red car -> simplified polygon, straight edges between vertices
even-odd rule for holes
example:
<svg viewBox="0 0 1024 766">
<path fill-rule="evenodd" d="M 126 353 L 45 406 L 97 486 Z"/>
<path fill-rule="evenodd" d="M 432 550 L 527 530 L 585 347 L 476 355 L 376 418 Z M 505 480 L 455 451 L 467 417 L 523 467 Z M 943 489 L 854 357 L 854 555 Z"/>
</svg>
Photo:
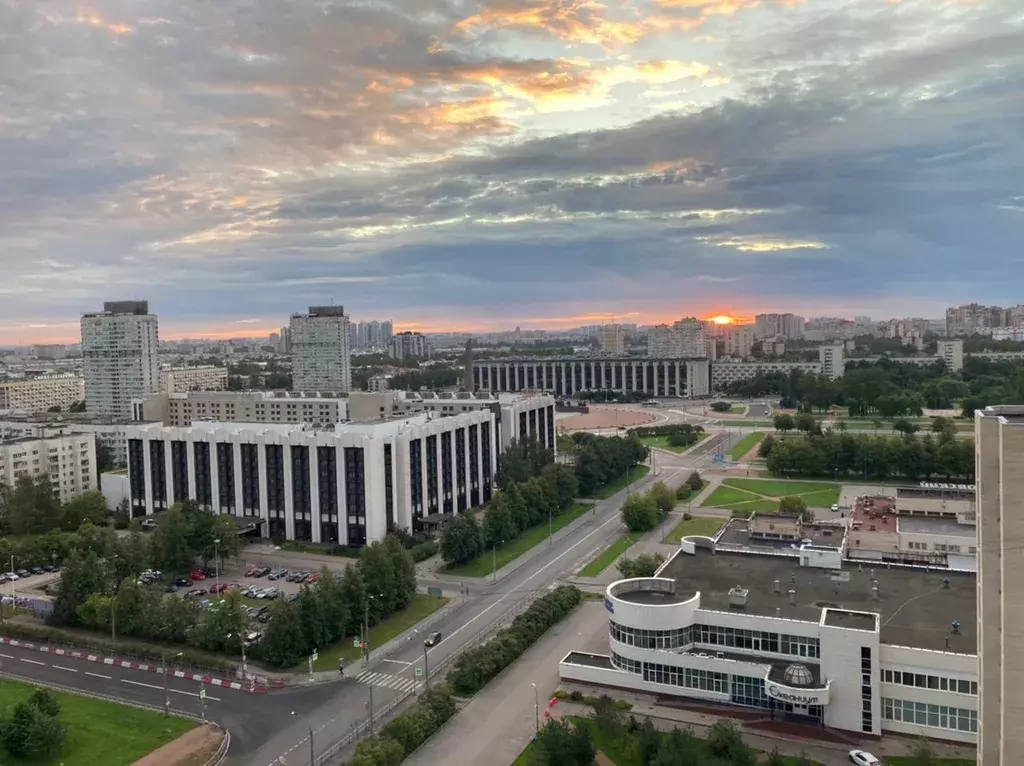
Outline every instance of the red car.
<svg viewBox="0 0 1024 766">
<path fill-rule="evenodd" d="M 309 574 L 305 579 L 305 583 L 312 584 L 318 581 L 319 577 L 319 571 L 314 571 Z"/>
<path fill-rule="evenodd" d="M 207 579 L 205 574 L 200 570 L 196 569 L 190 573 L 190 578 L 194 581 L 202 581 Z"/>
</svg>

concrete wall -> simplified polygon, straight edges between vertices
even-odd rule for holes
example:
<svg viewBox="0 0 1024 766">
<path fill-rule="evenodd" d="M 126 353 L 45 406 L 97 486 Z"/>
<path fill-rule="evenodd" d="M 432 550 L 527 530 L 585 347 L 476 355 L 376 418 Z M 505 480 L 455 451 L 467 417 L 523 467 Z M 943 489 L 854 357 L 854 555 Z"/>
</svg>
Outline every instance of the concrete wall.
<svg viewBox="0 0 1024 766">
<path fill-rule="evenodd" d="M 129 481 L 127 473 L 105 473 L 100 475 L 100 490 L 107 502 L 108 510 L 115 511 L 121 503 L 129 500 Z"/>
</svg>

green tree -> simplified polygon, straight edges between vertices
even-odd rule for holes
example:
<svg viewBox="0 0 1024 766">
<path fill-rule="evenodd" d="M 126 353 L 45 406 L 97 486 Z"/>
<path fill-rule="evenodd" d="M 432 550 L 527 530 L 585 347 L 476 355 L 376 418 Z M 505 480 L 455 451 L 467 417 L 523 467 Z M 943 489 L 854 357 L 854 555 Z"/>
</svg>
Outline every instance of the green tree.
<svg viewBox="0 0 1024 766">
<path fill-rule="evenodd" d="M 558 464 L 551 464 L 542 471 L 541 478 L 553 487 L 559 507 L 564 511 L 572 506 L 580 494 L 578 479 L 573 469 L 567 466 Z"/>
<path fill-rule="evenodd" d="M 808 510 L 807 503 L 803 497 L 794 495 L 791 495 L 780 498 L 779 503 L 779 514 L 798 516 L 806 520 L 813 520 L 813 513 Z"/>
<path fill-rule="evenodd" d="M 345 593 L 340 579 L 331 571 L 325 567 L 320 570 L 320 577 L 312 587 L 313 596 L 319 601 L 319 609 L 323 624 L 324 634 L 326 638 L 322 645 L 332 644 L 344 639 L 350 619 L 350 605 L 345 597 Z"/>
<path fill-rule="evenodd" d="M 722 413 L 730 412 L 732 407 L 731 403 L 724 401 L 717 401 L 710 404 L 710 409 L 715 412 Z"/>
<path fill-rule="evenodd" d="M 53 491 L 49 474 L 44 474 L 34 477 L 20 473 L 13 486 L 0 485 L 0 521 L 8 534 L 17 535 L 42 534 L 59 527 L 60 517 L 60 505 Z"/>
<path fill-rule="evenodd" d="M 405 758 L 405 752 L 401 744 L 392 739 L 376 737 L 360 742 L 353 756 L 348 762 L 349 766 L 399 766 Z"/>
<path fill-rule="evenodd" d="M 911 751 L 909 758 L 909 766 L 938 766 L 940 761 L 931 744 L 926 740 L 922 738 L 917 741 Z"/>
<path fill-rule="evenodd" d="M 411 603 L 416 592 L 416 572 L 415 563 L 410 551 L 406 549 L 395 536 L 387 536 L 384 542 L 384 548 L 392 563 L 395 575 L 395 611 L 405 609 Z"/>
<path fill-rule="evenodd" d="M 774 415 L 773 419 L 773 424 L 775 429 L 779 431 L 785 432 L 793 430 L 796 426 L 793 416 L 787 413 L 782 413 Z"/>
<path fill-rule="evenodd" d="M 538 733 L 533 751 L 532 766 L 592 766 L 596 755 L 596 751 L 588 730 L 585 726 L 575 727 L 565 721 L 553 719 L 547 722 Z"/>
<path fill-rule="evenodd" d="M 382 542 L 375 542 L 363 548 L 358 565 L 367 594 L 372 596 L 369 603 L 369 618 L 372 626 L 394 611 L 399 600 L 398 592 L 399 584 L 394 562 Z"/>
<path fill-rule="evenodd" d="M 662 737 L 660 748 L 651 766 L 703 766 L 704 760 L 702 744 L 689 732 L 684 732 L 674 729 L 673 731 Z"/>
<path fill-rule="evenodd" d="M 157 568 L 169 573 L 180 573 L 189 571 L 195 562 L 195 554 L 191 544 L 189 520 L 181 507 L 175 506 L 161 515 L 156 528 L 152 535 L 153 557 Z"/>
<path fill-rule="evenodd" d="M 661 516 L 666 516 L 673 510 L 676 504 L 676 495 L 674 491 L 663 482 L 659 481 L 650 487 L 647 494 L 654 502 L 658 508 Z"/>
<path fill-rule="evenodd" d="M 502 544 L 512 539 L 517 535 L 518 531 L 513 522 L 510 510 L 501 493 L 498 493 L 484 512 L 483 533 L 484 544 L 486 548 L 492 548 Z"/>
<path fill-rule="evenodd" d="M 297 602 L 277 601 L 271 608 L 271 618 L 264 635 L 258 646 L 258 656 L 272 666 L 280 668 L 292 667 L 306 658 L 309 647 L 305 638 Z"/>
<path fill-rule="evenodd" d="M 468 513 L 451 518 L 444 527 L 441 537 L 441 555 L 446 564 L 464 564 L 474 559 L 482 551 L 483 539 L 482 531 L 474 513 Z"/>
<path fill-rule="evenodd" d="M 623 504 L 621 513 L 623 521 L 630 532 L 645 532 L 654 528 L 660 522 L 660 511 L 655 501 L 646 494 L 636 494 L 629 497 Z"/>
<path fill-rule="evenodd" d="M 743 742 L 739 731 L 731 721 L 719 720 L 709 729 L 706 741 L 708 752 L 719 760 L 732 766 L 753 766 L 756 762 L 756 753 Z"/>
<path fill-rule="evenodd" d="M 664 558 L 658 554 L 641 554 L 633 558 L 623 558 L 617 563 L 616 567 L 624 578 L 628 579 L 646 577 L 653 577 L 658 568 L 664 563 Z"/>
<path fill-rule="evenodd" d="M 6 749 L 11 756 L 34 760 L 53 759 L 59 754 L 67 738 L 66 729 L 61 721 L 59 704 L 49 692 L 37 691 L 29 699 L 17 704 L 12 713 L 3 726 L 2 738 Z"/>
<path fill-rule="evenodd" d="M 367 602 L 367 592 L 360 568 L 355 566 L 348 566 L 342 575 L 339 585 L 348 614 L 348 623 L 346 627 L 346 635 L 360 636 Z"/>
<path fill-rule="evenodd" d="M 78 607 L 86 602 L 91 595 L 108 591 L 110 583 L 108 569 L 93 550 L 80 551 L 76 549 L 64 560 L 51 620 L 55 625 L 77 625 L 81 623 L 78 613 Z"/>
<path fill-rule="evenodd" d="M 115 468 L 116 466 L 111 448 L 106 442 L 97 439 L 95 448 L 98 474 L 102 474 Z M 84 401 L 83 407 L 80 411 L 84 411 Z M 72 409 L 73 412 L 77 410 Z"/>
<path fill-rule="evenodd" d="M 908 436 L 912 435 L 918 431 L 918 426 L 910 420 L 906 418 L 896 418 L 892 423 L 892 429 L 905 435 Z"/>
<path fill-rule="evenodd" d="M 802 412 L 797 414 L 793 421 L 796 429 L 803 432 L 808 433 L 814 430 L 817 425 L 817 420 L 810 413 Z"/>
<path fill-rule="evenodd" d="M 98 526 L 106 523 L 108 515 L 106 499 L 100 491 L 89 491 L 76 496 L 60 509 L 60 528 L 66 531 L 76 531 L 83 523 L 88 522 Z"/>
<path fill-rule="evenodd" d="M 699 492 L 703 487 L 703 480 L 698 471 L 693 471 L 686 480 L 686 484 L 692 492 Z"/>
</svg>

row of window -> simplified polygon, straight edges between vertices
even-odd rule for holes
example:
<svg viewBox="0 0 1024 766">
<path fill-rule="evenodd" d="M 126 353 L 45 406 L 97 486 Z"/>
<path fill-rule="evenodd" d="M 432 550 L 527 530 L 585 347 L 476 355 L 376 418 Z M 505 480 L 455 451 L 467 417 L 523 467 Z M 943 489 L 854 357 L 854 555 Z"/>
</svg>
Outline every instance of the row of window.
<svg viewBox="0 0 1024 766">
<path fill-rule="evenodd" d="M 882 670 L 882 681 L 907 686 L 953 692 L 963 694 L 978 695 L 978 682 L 902 671 Z"/>
<path fill-rule="evenodd" d="M 610 621 L 610 633 L 613 640 L 628 645 L 646 649 L 677 649 L 696 644 L 705 644 L 765 653 L 789 655 L 815 659 L 820 657 L 820 643 L 818 638 L 700 624 L 667 630 L 653 630 L 633 628 Z"/>
<path fill-rule="evenodd" d="M 651 663 L 644 663 L 643 670 L 643 678 L 647 682 L 671 685 L 712 692 L 729 693 L 729 674 L 721 673 L 699 669 L 674 667 Z"/>
<path fill-rule="evenodd" d="M 956 731 L 976 733 L 978 725 L 977 711 L 973 710 L 906 700 L 882 698 L 883 719 L 887 720 Z"/>
</svg>

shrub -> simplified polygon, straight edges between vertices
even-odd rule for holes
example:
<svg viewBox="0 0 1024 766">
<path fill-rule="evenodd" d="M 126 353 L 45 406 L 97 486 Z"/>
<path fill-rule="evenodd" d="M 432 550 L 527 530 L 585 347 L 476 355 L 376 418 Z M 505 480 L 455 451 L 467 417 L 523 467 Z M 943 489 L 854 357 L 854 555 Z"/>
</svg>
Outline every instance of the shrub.
<svg viewBox="0 0 1024 766">
<path fill-rule="evenodd" d="M 439 544 L 433 540 L 414 545 L 409 551 L 415 563 L 419 563 L 435 556 L 439 550 Z"/>
<path fill-rule="evenodd" d="M 449 687 L 440 685 L 424 693 L 416 704 L 384 726 L 379 735 L 363 742 L 357 747 L 354 757 L 349 762 L 350 766 L 397 766 L 439 730 L 457 711 L 454 697 Z"/>
<path fill-rule="evenodd" d="M 661 518 L 661 513 L 655 500 L 647 494 L 634 495 L 627 499 L 623 505 L 621 513 L 623 521 L 630 532 L 646 532 L 656 527 Z"/>
<path fill-rule="evenodd" d="M 9 754 L 16 757 L 37 760 L 52 759 L 59 753 L 67 737 L 67 732 L 60 719 L 60 705 L 50 691 L 38 690 L 26 700 L 17 704 L 10 716 L 3 724 L 2 739 L 5 747 Z"/>
</svg>

